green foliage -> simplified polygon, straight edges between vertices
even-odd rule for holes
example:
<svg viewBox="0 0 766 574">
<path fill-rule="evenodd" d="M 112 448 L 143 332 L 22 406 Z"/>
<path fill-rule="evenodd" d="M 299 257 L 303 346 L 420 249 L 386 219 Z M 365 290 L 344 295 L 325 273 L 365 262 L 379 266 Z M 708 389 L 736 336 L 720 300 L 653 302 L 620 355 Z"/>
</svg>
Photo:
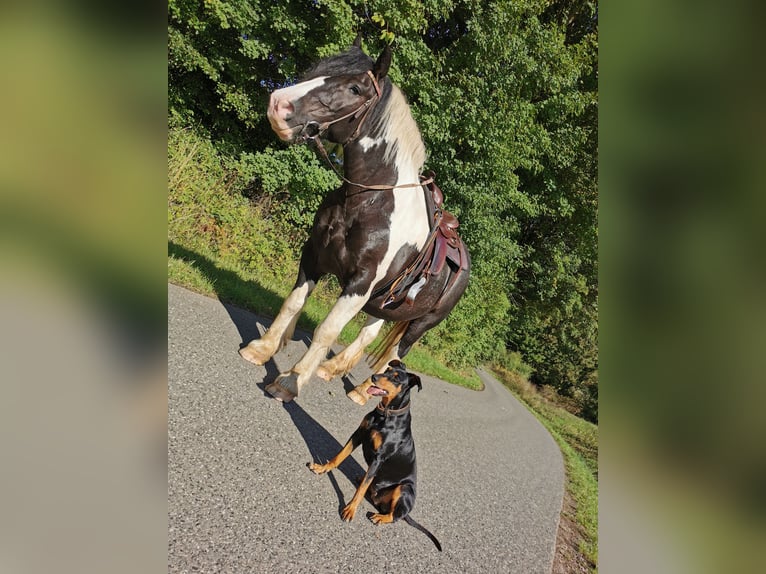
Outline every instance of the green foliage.
<svg viewBox="0 0 766 574">
<path fill-rule="evenodd" d="M 248 195 L 257 200 L 269 197 L 273 202 L 275 213 L 299 230 L 298 236 L 305 239 L 313 221 L 313 217 L 325 193 L 338 186 L 340 182 L 334 173 L 320 165 L 318 158 L 306 146 L 294 146 L 289 148 L 276 150 L 269 148 L 257 153 L 243 152 L 230 166 L 248 183 L 247 190 Z"/>
<path fill-rule="evenodd" d="M 294 249 L 304 237 L 322 195 L 338 181 L 307 147 L 284 148 L 272 133 L 264 115 L 270 90 L 292 81 L 313 62 L 348 47 L 359 29 L 367 34 L 362 46 L 374 57 L 390 41 L 395 54 L 390 75 L 408 96 L 429 153 L 427 168 L 435 170 L 448 209 L 460 217 L 463 236 L 471 251 L 474 269 L 468 292 L 450 316 L 423 339 L 430 350 L 456 365 L 467 366 L 503 356 L 506 349 L 518 352 L 534 371 L 533 380 L 577 401 L 582 416 L 597 421 L 597 126 L 597 15 L 595 2 L 563 0 L 291 0 L 276 3 L 259 0 L 205 1 L 169 0 L 169 100 L 172 118 L 207 136 L 223 159 L 227 179 L 234 177 L 247 199 L 264 206 L 263 215 L 287 223 L 293 231 L 281 241 Z M 208 198 L 211 215 L 215 217 L 215 198 Z"/>
</svg>

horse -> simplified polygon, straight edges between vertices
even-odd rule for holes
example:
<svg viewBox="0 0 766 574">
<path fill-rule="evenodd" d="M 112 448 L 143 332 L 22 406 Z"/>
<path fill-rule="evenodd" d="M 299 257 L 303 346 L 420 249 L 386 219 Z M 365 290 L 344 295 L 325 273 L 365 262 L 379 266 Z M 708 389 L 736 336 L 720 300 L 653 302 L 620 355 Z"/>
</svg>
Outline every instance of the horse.
<svg viewBox="0 0 766 574">
<path fill-rule="evenodd" d="M 323 321 L 316 327 L 308 350 L 294 366 L 265 387 L 266 392 L 284 403 L 293 400 L 315 372 L 324 381 L 347 374 L 361 359 L 366 347 L 374 341 L 386 320 L 394 323 L 372 367 L 374 373 L 383 372 L 390 361 L 404 358 L 414 344 L 428 330 L 440 323 L 454 307 L 468 285 L 471 256 L 454 230 L 458 220 L 435 207 L 427 191 L 429 182 L 420 174 L 426 158 L 425 146 L 404 94 L 388 77 L 392 54 L 387 45 L 375 61 L 362 51 L 358 37 L 347 51 L 321 60 L 295 84 L 271 92 L 267 113 L 272 129 L 282 141 L 294 144 L 314 141 L 330 164 L 320 138 L 343 145 L 343 184 L 326 196 L 315 214 L 311 234 L 303 246 L 296 283 L 265 335 L 239 349 L 243 359 L 262 366 L 292 338 L 300 312 L 320 277 L 335 274 L 343 291 Z M 355 340 L 340 353 L 327 360 L 328 352 L 345 325 L 362 310 L 370 317 Z M 436 249 L 434 217 L 444 231 L 452 231 L 453 258 L 433 264 Z M 371 383 L 369 378 L 346 394 L 355 402 L 365 404 Z M 412 263 L 419 260 L 420 270 L 415 274 Z M 429 257 L 422 256 L 430 246 Z"/>
</svg>

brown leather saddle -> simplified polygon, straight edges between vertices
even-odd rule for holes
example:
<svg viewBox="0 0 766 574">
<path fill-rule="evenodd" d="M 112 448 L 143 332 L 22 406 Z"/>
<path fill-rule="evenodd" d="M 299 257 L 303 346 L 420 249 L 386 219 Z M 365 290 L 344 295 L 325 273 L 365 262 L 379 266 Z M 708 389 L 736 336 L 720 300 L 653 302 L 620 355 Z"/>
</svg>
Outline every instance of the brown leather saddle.
<svg viewBox="0 0 766 574">
<path fill-rule="evenodd" d="M 459 222 L 457 218 L 443 208 L 444 194 L 436 184 L 434 171 L 430 171 L 425 175 L 420 176 L 428 210 L 431 215 L 429 222 L 431 230 L 423 247 L 414 260 L 404 268 L 402 272 L 393 279 L 374 291 L 370 298 L 374 299 L 388 293 L 380 305 L 380 309 L 405 299 L 408 304 L 413 305 L 417 295 L 427 283 L 431 276 L 440 273 L 447 262 L 452 272 L 449 280 L 443 289 L 442 294 L 452 285 L 460 273 L 468 269 L 468 256 L 463 242 L 458 233 Z"/>
</svg>

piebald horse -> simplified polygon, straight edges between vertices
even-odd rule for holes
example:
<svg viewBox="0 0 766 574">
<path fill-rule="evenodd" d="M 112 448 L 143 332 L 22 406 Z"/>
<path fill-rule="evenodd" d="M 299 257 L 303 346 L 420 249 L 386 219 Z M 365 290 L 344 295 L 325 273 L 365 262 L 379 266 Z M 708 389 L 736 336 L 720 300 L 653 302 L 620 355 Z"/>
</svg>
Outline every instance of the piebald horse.
<svg viewBox="0 0 766 574">
<path fill-rule="evenodd" d="M 404 95 L 387 76 L 391 61 L 390 47 L 386 47 L 375 62 L 364 53 L 357 41 L 346 52 L 320 61 L 296 84 L 272 92 L 267 115 L 274 132 L 286 143 L 301 143 L 312 138 L 323 152 L 319 137 L 343 145 L 343 185 L 325 197 L 314 218 L 311 234 L 303 247 L 296 284 L 266 334 L 239 350 L 242 358 L 262 366 L 292 338 L 300 312 L 319 279 L 326 274 L 336 275 L 343 291 L 325 319 L 317 326 L 307 352 L 290 370 L 282 373 L 265 388 L 274 398 L 287 402 L 295 398 L 314 373 L 326 380 L 347 374 L 362 357 L 365 349 L 377 337 L 385 321 L 395 322 L 372 369 L 380 373 L 391 360 L 403 358 L 415 342 L 448 315 L 468 286 L 469 253 L 461 246 L 463 260 L 460 265 L 446 264 L 418 276 L 406 299 L 392 300 L 386 286 L 394 284 L 432 238 L 433 217 L 420 176 L 426 157 L 425 147 Z M 358 336 L 345 350 L 328 360 L 327 353 L 345 325 L 362 310 L 370 317 Z M 372 391 L 369 378 L 347 394 L 349 398 L 363 405 Z"/>
</svg>

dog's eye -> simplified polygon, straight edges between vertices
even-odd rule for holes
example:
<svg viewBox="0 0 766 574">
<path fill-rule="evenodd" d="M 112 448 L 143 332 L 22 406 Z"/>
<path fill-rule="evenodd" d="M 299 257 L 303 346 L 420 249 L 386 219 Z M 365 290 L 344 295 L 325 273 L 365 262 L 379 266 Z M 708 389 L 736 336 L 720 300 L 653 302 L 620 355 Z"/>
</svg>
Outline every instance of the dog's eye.
<svg viewBox="0 0 766 574">
<path fill-rule="evenodd" d="M 358 95 L 360 94 L 360 91 L 358 87 L 359 86 L 353 85 L 349 88 L 353 94 Z"/>
</svg>

